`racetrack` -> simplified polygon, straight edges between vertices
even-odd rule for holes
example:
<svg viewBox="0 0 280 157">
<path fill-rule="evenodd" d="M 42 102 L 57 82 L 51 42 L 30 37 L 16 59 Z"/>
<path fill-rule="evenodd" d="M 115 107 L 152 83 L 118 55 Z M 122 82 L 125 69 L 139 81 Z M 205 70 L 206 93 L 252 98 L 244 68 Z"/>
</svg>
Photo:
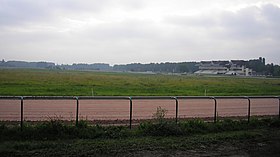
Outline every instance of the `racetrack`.
<svg viewBox="0 0 280 157">
<path fill-rule="evenodd" d="M 49 120 L 52 118 L 58 118 L 64 120 L 75 120 L 76 110 L 76 100 L 24 100 L 24 120 L 29 121 L 42 121 Z M 129 112 L 130 108 L 129 100 L 79 100 L 79 119 L 85 119 L 90 121 L 99 120 L 129 120 Z M 147 100 L 137 100 L 133 100 L 132 118 L 133 120 L 152 119 L 154 114 L 159 106 L 167 110 L 166 118 L 175 118 L 175 100 L 163 100 L 159 99 Z M 193 118 L 198 117 L 200 118 L 213 117 L 214 113 L 214 101 L 211 99 L 179 99 L 178 114 L 179 118 Z M 217 99 L 217 111 L 218 117 L 237 117 L 239 116 L 243 117 L 248 115 L 248 100 L 244 99 Z M 251 115 L 278 115 L 279 111 L 279 104 L 278 99 L 263 98 L 261 99 L 251 99 Z M 2 99 L 0 102 L 0 121 L 20 121 L 20 100 L 6 100 Z"/>
</svg>

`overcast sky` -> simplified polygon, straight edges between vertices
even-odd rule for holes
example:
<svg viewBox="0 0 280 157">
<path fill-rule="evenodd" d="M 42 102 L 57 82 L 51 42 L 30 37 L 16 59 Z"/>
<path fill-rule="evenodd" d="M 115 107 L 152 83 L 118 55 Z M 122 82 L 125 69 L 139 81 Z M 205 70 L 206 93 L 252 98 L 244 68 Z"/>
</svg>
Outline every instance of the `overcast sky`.
<svg viewBox="0 0 280 157">
<path fill-rule="evenodd" d="M 207 60 L 214 60 L 247 59 L 265 57 L 267 62 L 280 63 L 280 0 L 275 0 L 0 0 L 0 59 L 11 60 L 40 61 L 49 61 L 61 64 L 84 63 L 106 63 L 110 64 L 164 62 L 177 62 Z"/>
</svg>

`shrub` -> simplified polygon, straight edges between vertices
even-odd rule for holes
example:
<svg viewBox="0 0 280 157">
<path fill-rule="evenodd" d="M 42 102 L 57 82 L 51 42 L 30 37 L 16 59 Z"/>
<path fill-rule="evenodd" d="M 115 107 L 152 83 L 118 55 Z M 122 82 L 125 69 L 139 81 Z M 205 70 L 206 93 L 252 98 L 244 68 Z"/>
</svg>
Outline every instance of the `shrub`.
<svg viewBox="0 0 280 157">
<path fill-rule="evenodd" d="M 3 130 L 7 129 L 6 125 L 4 123 L 0 123 L 0 132 L 4 131 Z"/>
<path fill-rule="evenodd" d="M 183 135 L 183 132 L 181 128 L 174 122 L 169 122 L 163 121 L 159 123 L 154 123 L 154 124 L 150 122 L 142 123 L 140 124 L 138 128 L 140 132 L 144 135 L 157 136 L 162 136 L 179 135 Z"/>
<path fill-rule="evenodd" d="M 103 137 L 108 138 L 118 138 L 127 137 L 129 134 L 128 128 L 127 128 L 123 126 L 108 126 L 110 127 L 105 127 L 103 128 L 104 132 L 104 133 Z"/>
<path fill-rule="evenodd" d="M 157 109 L 156 113 L 153 114 L 153 118 L 155 119 L 160 123 L 164 122 L 165 115 L 167 114 L 167 110 L 163 108 L 160 107 L 162 106 L 158 106 Z"/>
<path fill-rule="evenodd" d="M 280 126 L 280 119 L 272 119 L 270 124 L 268 125 L 271 127 L 279 128 Z"/>
<path fill-rule="evenodd" d="M 184 122 L 179 123 L 182 128 L 186 134 L 201 133 L 202 133 L 206 132 L 209 128 L 208 129 L 208 124 L 202 120 L 198 119 L 194 119 L 196 120 L 191 120 Z"/>
<path fill-rule="evenodd" d="M 85 120 L 80 120 L 77 125 L 78 128 L 88 128 L 88 122 Z"/>
<path fill-rule="evenodd" d="M 160 107 L 162 106 L 158 106 L 157 109 L 156 113 L 153 114 L 154 120 L 155 118 L 155 123 L 148 122 L 142 123 L 141 122 L 138 128 L 138 129 L 143 135 L 158 136 L 163 136 L 178 135 L 182 135 L 183 133 L 182 129 L 174 122 L 168 122 L 164 119 L 167 112 L 167 110 L 163 108 Z"/>
</svg>

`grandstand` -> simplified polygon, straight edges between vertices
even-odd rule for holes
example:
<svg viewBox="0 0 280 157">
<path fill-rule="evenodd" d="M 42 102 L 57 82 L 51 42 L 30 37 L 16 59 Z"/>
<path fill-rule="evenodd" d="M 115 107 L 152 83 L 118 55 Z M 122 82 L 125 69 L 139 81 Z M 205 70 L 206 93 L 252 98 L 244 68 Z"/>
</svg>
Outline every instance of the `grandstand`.
<svg viewBox="0 0 280 157">
<path fill-rule="evenodd" d="M 251 76 L 252 74 L 252 69 L 246 68 L 246 61 L 242 60 L 233 60 L 229 61 L 202 61 L 198 64 L 195 66 L 199 66 L 199 70 L 195 72 L 195 74 L 204 75 L 236 75 Z"/>
</svg>

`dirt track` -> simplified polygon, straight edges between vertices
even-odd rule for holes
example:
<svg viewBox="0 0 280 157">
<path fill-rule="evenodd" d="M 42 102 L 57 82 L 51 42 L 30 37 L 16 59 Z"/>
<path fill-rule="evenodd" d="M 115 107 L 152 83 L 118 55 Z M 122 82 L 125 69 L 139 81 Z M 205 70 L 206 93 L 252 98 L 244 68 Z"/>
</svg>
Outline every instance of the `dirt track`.
<svg viewBox="0 0 280 157">
<path fill-rule="evenodd" d="M 32 121 L 41 121 L 56 117 L 65 120 L 75 120 L 76 106 L 76 101 L 72 100 L 24 100 L 24 119 Z M 80 100 L 79 115 L 79 119 L 96 120 L 129 120 L 129 100 Z M 153 113 L 155 113 L 158 106 L 167 109 L 167 118 L 175 118 L 175 100 L 133 100 L 133 119 L 148 119 L 153 118 Z M 197 100 L 191 99 L 189 100 L 179 100 L 179 118 L 204 117 L 213 117 L 214 111 L 214 100 Z M 248 100 L 244 99 L 217 99 L 217 112 L 219 117 L 232 116 L 246 116 L 248 112 Z M 278 99 L 251 99 L 251 115 L 278 115 Z M 9 121 L 20 121 L 20 100 L 0 100 L 0 120 Z"/>
</svg>

